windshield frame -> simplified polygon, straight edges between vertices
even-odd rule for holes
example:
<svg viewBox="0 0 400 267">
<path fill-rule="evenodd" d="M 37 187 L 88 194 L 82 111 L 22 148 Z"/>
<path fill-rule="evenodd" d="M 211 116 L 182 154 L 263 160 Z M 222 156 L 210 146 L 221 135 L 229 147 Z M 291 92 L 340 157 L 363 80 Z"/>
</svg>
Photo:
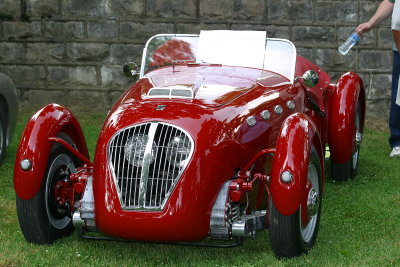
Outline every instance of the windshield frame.
<svg viewBox="0 0 400 267">
<path fill-rule="evenodd" d="M 293 84 L 294 81 L 296 61 L 297 53 L 295 45 L 290 41 L 286 39 L 276 38 L 266 38 L 266 45 L 264 57 L 264 63 L 266 58 L 268 46 L 268 41 L 272 41 L 283 42 L 287 43 L 291 48 L 293 52 L 293 56 L 291 61 L 292 63 L 290 68 L 289 75 L 286 75 L 277 71 L 273 69 L 269 69 L 263 68 L 263 70 L 267 71 L 271 71 L 280 75 L 288 79 Z M 140 70 L 140 74 L 139 78 L 143 78 L 146 74 L 144 73 L 146 65 L 146 62 L 148 47 L 152 40 L 156 38 L 163 37 L 198 37 L 201 35 L 197 34 L 158 34 L 153 36 L 147 41 L 145 46 L 143 50 L 143 54 L 141 64 Z"/>
</svg>

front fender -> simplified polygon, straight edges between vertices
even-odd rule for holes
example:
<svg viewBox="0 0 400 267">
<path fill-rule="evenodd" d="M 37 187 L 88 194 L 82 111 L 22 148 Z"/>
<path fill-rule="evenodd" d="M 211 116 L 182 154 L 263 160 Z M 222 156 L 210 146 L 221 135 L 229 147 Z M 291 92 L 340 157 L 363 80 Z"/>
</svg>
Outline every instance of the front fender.
<svg viewBox="0 0 400 267">
<path fill-rule="evenodd" d="M 273 203 L 280 213 L 287 216 L 292 214 L 297 211 L 304 196 L 306 183 L 311 146 L 314 145 L 321 159 L 323 154 L 321 142 L 315 125 L 307 115 L 299 113 L 295 113 L 288 117 L 284 122 L 277 140 L 276 151 L 273 161 L 271 173 L 270 188 Z M 284 171 L 288 171 L 292 173 L 293 179 L 290 183 L 286 184 L 280 179 L 281 175 Z M 323 161 L 321 161 L 321 166 L 323 170 Z"/>
<path fill-rule="evenodd" d="M 356 131 L 355 126 L 355 118 L 357 103 L 361 104 L 361 131 L 362 133 L 365 114 L 365 94 L 362 79 L 356 74 L 351 72 L 345 74 L 339 79 L 332 97 L 330 106 L 329 135 L 329 144 L 331 156 L 334 162 L 340 164 L 346 163 L 352 155 L 353 151 L 353 143 L 356 140 L 353 140 L 354 132 Z"/>
<path fill-rule="evenodd" d="M 50 137 L 56 137 L 60 133 L 64 133 L 70 136 L 81 153 L 89 158 L 87 147 L 82 130 L 75 116 L 66 108 L 56 104 L 49 104 L 40 110 L 31 117 L 22 135 L 18 149 L 14 169 L 14 187 L 17 195 L 22 199 L 29 199 L 35 196 L 40 189 L 47 166 L 52 144 L 49 140 Z M 22 170 L 19 163 L 24 159 L 29 159 L 32 164 L 31 170 L 26 171 Z"/>
</svg>

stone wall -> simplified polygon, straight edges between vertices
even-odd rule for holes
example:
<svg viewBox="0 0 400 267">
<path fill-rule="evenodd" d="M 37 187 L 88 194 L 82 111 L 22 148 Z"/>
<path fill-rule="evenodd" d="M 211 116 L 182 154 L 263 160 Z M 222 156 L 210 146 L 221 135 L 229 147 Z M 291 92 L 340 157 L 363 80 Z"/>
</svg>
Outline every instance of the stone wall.
<svg viewBox="0 0 400 267">
<path fill-rule="evenodd" d="M 287 38 L 293 41 L 298 48 L 298 53 L 325 68 L 336 80 L 339 74 L 351 70 L 362 74 L 367 90 L 369 113 L 380 115 L 384 109 L 387 113 L 390 88 L 391 56 L 392 43 L 389 20 L 382 24 L 368 34 L 362 44 L 345 56 L 339 56 L 337 48 L 360 22 L 365 22 L 375 11 L 381 0 L 328 0 L 128 0 L 0 0 L 0 71 L 10 75 L 20 89 L 22 105 L 35 108 L 50 102 L 55 102 L 69 106 L 97 107 L 106 110 L 130 84 L 122 74 L 122 64 L 127 61 L 139 62 L 145 41 L 154 34 L 163 33 L 197 33 L 202 29 L 267 30 L 270 37 Z"/>
</svg>

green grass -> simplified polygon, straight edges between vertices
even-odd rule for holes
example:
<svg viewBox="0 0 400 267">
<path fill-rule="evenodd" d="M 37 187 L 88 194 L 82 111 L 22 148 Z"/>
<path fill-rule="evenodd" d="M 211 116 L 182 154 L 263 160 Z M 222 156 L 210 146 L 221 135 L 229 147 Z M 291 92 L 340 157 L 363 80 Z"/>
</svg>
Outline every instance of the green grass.
<svg viewBox="0 0 400 267">
<path fill-rule="evenodd" d="M 298 258 L 286 260 L 277 260 L 272 252 L 267 231 L 259 232 L 256 238 L 247 240 L 242 247 L 224 249 L 166 245 L 103 241 L 95 241 L 80 239 L 75 232 L 72 236 L 58 241 L 50 246 L 42 246 L 27 244 L 20 230 L 15 209 L 15 194 L 13 188 L 13 165 L 19 138 L 29 116 L 25 114 L 20 117 L 15 139 L 9 148 L 4 163 L 0 167 L 0 266 L 29 266 L 46 265 L 63 266 L 70 265 L 75 266 L 82 265 L 95 266 L 99 265 L 116 266 L 158 266 L 162 265 L 185 266 L 329 266 L 377 266 L 400 265 L 400 182 L 399 167 L 400 159 L 388 158 L 389 151 L 386 133 L 369 129 L 365 131 L 358 175 L 354 180 L 344 183 L 335 183 L 326 178 L 320 229 L 315 248 L 309 254 Z M 98 134 L 105 115 L 85 114 L 78 117 L 83 127 L 91 155 L 93 154 Z"/>
</svg>

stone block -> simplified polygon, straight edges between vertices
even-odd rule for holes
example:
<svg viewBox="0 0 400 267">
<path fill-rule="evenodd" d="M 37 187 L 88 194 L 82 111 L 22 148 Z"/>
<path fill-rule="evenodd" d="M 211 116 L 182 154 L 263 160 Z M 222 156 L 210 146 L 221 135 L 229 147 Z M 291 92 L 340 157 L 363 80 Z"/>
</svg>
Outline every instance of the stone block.
<svg viewBox="0 0 400 267">
<path fill-rule="evenodd" d="M 36 65 L 37 66 L 23 65 L 0 65 L 0 71 L 6 74 L 11 77 L 11 78 L 15 83 L 17 88 L 24 87 L 45 87 L 47 82 L 46 77 L 46 72 L 44 66 L 40 66 Z"/>
<path fill-rule="evenodd" d="M 38 21 L 30 22 L 12 21 L 7 21 L 3 23 L 4 37 L 5 38 L 9 40 L 18 39 L 36 39 L 40 37 L 41 37 L 41 23 Z"/>
<path fill-rule="evenodd" d="M 147 23 L 125 22 L 120 22 L 120 39 L 129 40 L 142 43 L 146 42 L 151 36 L 162 33 L 174 33 L 174 24 L 170 23 Z"/>
<path fill-rule="evenodd" d="M 196 0 L 172 0 L 168 1 L 162 0 L 147 0 L 146 10 L 146 14 L 148 17 L 157 18 L 196 18 L 196 12 L 197 14 L 196 5 Z"/>
<path fill-rule="evenodd" d="M 118 35 L 118 25 L 116 21 L 103 21 L 101 22 L 88 22 L 87 28 L 88 38 L 105 39 L 116 39 Z"/>
<path fill-rule="evenodd" d="M 108 102 L 107 93 L 103 91 L 87 91 L 83 89 L 84 90 L 75 90 L 69 91 L 67 95 L 68 101 L 68 106 L 73 106 L 82 108 L 83 107 L 88 110 L 104 110 L 109 109 L 110 106 L 109 106 Z"/>
<path fill-rule="evenodd" d="M 370 118 L 377 118 L 386 120 L 389 116 L 390 104 L 390 100 L 388 99 L 377 99 L 369 98 L 371 99 L 367 99 L 366 104 L 367 108 L 366 112 L 366 116 Z"/>
<path fill-rule="evenodd" d="M 55 16 L 60 14 L 59 0 L 25 0 L 26 6 L 26 15 L 30 17 L 44 17 L 51 18 Z"/>
<path fill-rule="evenodd" d="M 202 19 L 207 19 L 212 21 L 219 20 L 231 20 L 233 15 L 234 5 L 234 1 L 230 0 L 217 0 L 219 1 L 211 0 L 203 0 L 201 1 L 200 2 L 200 15 Z"/>
<path fill-rule="evenodd" d="M 265 9 L 265 1 L 263 0 L 236 0 L 234 1 L 233 12 L 233 19 L 238 20 L 245 20 L 255 22 L 261 21 L 264 19 Z"/>
<path fill-rule="evenodd" d="M 98 85 L 96 71 L 95 67 L 87 66 L 79 66 L 75 67 L 65 66 L 49 66 L 48 69 L 48 79 L 49 85 L 57 87 L 63 87 L 68 86 L 73 87 L 78 86 L 91 87 L 95 87 Z"/>
<path fill-rule="evenodd" d="M 360 12 L 359 16 L 360 20 L 360 23 L 367 22 L 375 13 L 381 1 L 360 1 Z"/>
<path fill-rule="evenodd" d="M 98 43 L 67 43 L 67 59 L 76 62 L 85 62 L 89 61 L 94 62 L 110 62 L 110 45 L 106 44 Z"/>
<path fill-rule="evenodd" d="M 199 34 L 201 30 L 228 30 L 230 25 L 221 23 L 222 24 L 212 23 L 180 23 L 178 24 L 177 25 L 177 33 L 186 34 Z"/>
<path fill-rule="evenodd" d="M 371 82 L 371 77 L 372 75 L 368 72 L 357 72 L 357 73 L 361 78 L 363 81 L 364 88 L 367 96 L 368 96 L 370 92 Z"/>
<path fill-rule="evenodd" d="M 346 56 L 342 56 L 338 51 L 337 49 L 317 49 L 316 52 L 316 59 L 315 63 L 323 69 L 333 69 L 337 68 L 346 69 L 355 69 L 356 65 L 356 53 L 353 51 L 349 52 Z"/>
<path fill-rule="evenodd" d="M 107 17 L 106 8 L 106 4 L 107 0 L 62 0 L 62 14 L 66 17 L 70 17 L 68 18 L 74 17 L 83 19 L 87 17 L 94 17 L 103 18 Z"/>
<path fill-rule="evenodd" d="M 63 43 L 29 43 L 28 42 L 27 47 L 26 57 L 28 61 L 35 63 L 39 62 L 44 63 L 57 63 L 63 61 L 65 52 L 65 48 Z"/>
<path fill-rule="evenodd" d="M 23 43 L 7 42 L 0 42 L 0 62 L 15 62 L 24 60 L 24 48 Z"/>
<path fill-rule="evenodd" d="M 315 58 L 315 54 L 312 48 L 297 47 L 296 50 L 298 55 L 303 57 L 309 60 L 314 63 L 316 62 Z"/>
<path fill-rule="evenodd" d="M 101 67 L 101 76 L 102 86 L 105 87 L 111 87 L 114 89 L 127 89 L 130 84 L 131 84 L 131 80 L 124 75 L 122 69 L 123 69 L 123 65 L 106 65 Z"/>
<path fill-rule="evenodd" d="M 393 36 L 391 31 L 390 27 L 379 27 L 378 30 L 378 46 L 379 48 L 383 48 L 392 49 L 394 46 Z"/>
<path fill-rule="evenodd" d="M 317 22 L 337 22 L 342 23 L 357 22 L 357 1 L 325 1 L 316 0 L 316 6 Z"/>
<path fill-rule="evenodd" d="M 20 1 L 12 0 L 3 0 L 1 1 L 0 2 L 0 18 L 6 18 L 19 17 L 21 14 L 21 5 Z"/>
<path fill-rule="evenodd" d="M 234 30 L 240 30 L 253 31 L 251 30 L 258 31 L 267 31 L 267 37 L 272 38 L 280 38 L 289 39 L 289 27 L 287 26 L 266 25 L 264 24 L 232 24 L 231 29 Z"/>
<path fill-rule="evenodd" d="M 371 90 L 369 94 L 369 97 L 384 99 L 390 99 L 391 93 L 391 83 L 392 79 L 391 74 L 373 74 L 372 77 Z"/>
<path fill-rule="evenodd" d="M 359 69 L 362 70 L 370 70 L 387 71 L 391 71 L 392 53 L 389 49 L 389 51 L 376 51 L 362 50 L 359 54 Z"/>
<path fill-rule="evenodd" d="M 40 108 L 48 104 L 52 103 L 56 103 L 61 105 L 65 105 L 67 104 L 67 100 L 66 93 L 62 90 L 51 91 L 49 90 L 26 90 L 22 95 L 22 105 L 27 106 L 31 107 L 30 108 L 35 110 Z"/>
<path fill-rule="evenodd" d="M 122 65 L 126 62 L 135 62 L 138 66 L 139 64 L 140 66 L 142 57 L 144 45 L 126 44 L 112 44 L 111 47 L 111 61 L 112 63 L 116 63 Z"/>
<path fill-rule="evenodd" d="M 67 41 L 76 40 L 84 38 L 84 26 L 83 22 L 67 21 L 68 22 L 45 21 L 44 24 L 44 34 L 45 38 L 49 40 L 62 41 Z"/>
<path fill-rule="evenodd" d="M 136 19 L 139 17 L 143 17 L 144 13 L 145 0 L 107 0 L 105 8 L 106 8 L 107 16 L 108 19 L 121 18 Z"/>
<path fill-rule="evenodd" d="M 330 45 L 336 41 L 336 36 L 334 27 L 314 26 L 294 26 L 292 29 L 292 41 L 301 44 L 305 44 L 315 46 L 315 44 L 322 45 Z"/>
<path fill-rule="evenodd" d="M 277 1 L 268 1 L 267 21 L 271 23 L 275 21 L 279 22 L 286 21 L 292 21 L 297 22 L 302 21 L 309 22 L 313 20 L 313 0 L 297 0 Z"/>
</svg>

